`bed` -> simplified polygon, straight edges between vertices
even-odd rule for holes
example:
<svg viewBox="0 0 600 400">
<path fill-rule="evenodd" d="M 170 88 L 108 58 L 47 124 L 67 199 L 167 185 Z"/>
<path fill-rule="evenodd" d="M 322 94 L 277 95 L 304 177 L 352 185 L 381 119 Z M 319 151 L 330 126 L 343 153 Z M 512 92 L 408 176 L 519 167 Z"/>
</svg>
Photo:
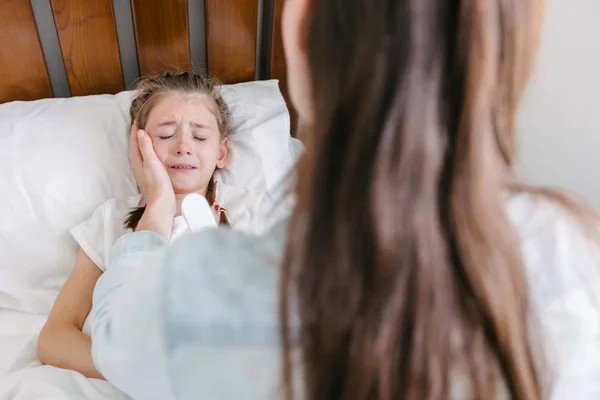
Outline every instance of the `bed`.
<svg viewBox="0 0 600 400">
<path fill-rule="evenodd" d="M 55 298 L 74 263 L 76 247 L 67 230 L 88 217 L 96 206 L 109 198 L 132 193 L 137 188 L 128 168 L 126 131 L 130 122 L 127 111 L 135 81 L 141 76 L 166 70 L 204 70 L 224 82 L 224 95 L 232 110 L 232 160 L 221 174 L 225 181 L 271 195 L 302 152 L 302 145 L 295 139 L 296 115 L 288 113 L 289 99 L 286 88 L 286 70 L 280 32 L 282 0 L 1 0 L 0 5 L 0 373 L 0 399 L 122 399 L 127 398 L 107 382 L 88 378 L 76 372 L 43 365 L 37 357 L 37 337 Z M 278 201 L 286 213 L 291 203 L 282 197 Z"/>
</svg>

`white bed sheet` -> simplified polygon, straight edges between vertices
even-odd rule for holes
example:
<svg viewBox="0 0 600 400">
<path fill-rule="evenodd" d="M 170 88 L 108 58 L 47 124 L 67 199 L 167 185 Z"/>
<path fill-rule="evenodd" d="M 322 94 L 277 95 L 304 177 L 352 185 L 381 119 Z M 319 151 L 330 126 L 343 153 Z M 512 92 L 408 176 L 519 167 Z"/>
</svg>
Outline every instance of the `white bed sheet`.
<svg viewBox="0 0 600 400">
<path fill-rule="evenodd" d="M 5 309 L 0 309 L 0 400 L 35 400 L 39 399 L 66 400 L 79 399 L 83 400 L 128 399 L 124 394 L 105 381 L 96 379 L 89 379 L 77 372 L 44 365 L 40 361 L 37 354 L 37 339 L 40 331 L 47 318 L 47 315 L 39 315 Z"/>
</svg>

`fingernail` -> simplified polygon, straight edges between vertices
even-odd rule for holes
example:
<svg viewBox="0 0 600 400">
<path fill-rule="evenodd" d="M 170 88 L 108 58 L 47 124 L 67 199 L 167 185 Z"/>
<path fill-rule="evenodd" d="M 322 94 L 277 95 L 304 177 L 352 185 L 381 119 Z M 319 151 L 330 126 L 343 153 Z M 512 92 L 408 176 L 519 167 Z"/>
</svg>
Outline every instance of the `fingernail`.
<svg viewBox="0 0 600 400">
<path fill-rule="evenodd" d="M 144 131 L 142 130 L 138 130 L 137 134 L 139 138 L 140 138 L 144 136 Z"/>
</svg>

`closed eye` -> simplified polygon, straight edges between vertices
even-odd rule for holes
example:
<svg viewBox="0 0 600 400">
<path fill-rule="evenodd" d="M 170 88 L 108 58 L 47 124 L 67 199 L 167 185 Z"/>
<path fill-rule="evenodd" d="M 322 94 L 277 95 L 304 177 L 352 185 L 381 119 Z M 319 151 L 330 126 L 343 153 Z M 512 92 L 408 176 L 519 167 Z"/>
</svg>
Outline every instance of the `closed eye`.
<svg viewBox="0 0 600 400">
<path fill-rule="evenodd" d="M 159 136 L 159 139 L 164 140 L 168 139 L 173 137 L 175 135 L 171 135 L 169 136 Z"/>
<path fill-rule="evenodd" d="M 206 138 L 199 137 L 195 137 L 194 135 L 194 139 L 195 139 L 202 142 L 206 141 Z"/>
</svg>

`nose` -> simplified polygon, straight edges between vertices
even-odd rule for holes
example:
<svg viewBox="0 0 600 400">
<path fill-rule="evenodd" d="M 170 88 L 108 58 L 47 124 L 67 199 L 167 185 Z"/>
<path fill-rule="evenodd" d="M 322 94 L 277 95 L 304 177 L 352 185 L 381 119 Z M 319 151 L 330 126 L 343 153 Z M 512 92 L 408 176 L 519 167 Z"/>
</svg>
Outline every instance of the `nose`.
<svg viewBox="0 0 600 400">
<path fill-rule="evenodd" d="M 192 154 L 191 149 L 191 147 L 188 140 L 185 136 L 186 135 L 180 135 L 180 137 L 177 143 L 176 154 L 179 155 L 190 155 Z"/>
</svg>

